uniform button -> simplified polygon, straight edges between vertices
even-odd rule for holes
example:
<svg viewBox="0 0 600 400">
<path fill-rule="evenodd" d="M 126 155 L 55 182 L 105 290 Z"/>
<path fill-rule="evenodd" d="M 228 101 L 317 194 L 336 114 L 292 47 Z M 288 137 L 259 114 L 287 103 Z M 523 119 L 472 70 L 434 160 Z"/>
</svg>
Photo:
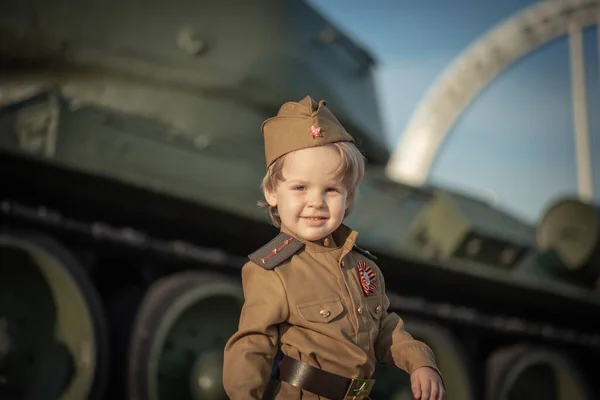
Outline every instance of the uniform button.
<svg viewBox="0 0 600 400">
<path fill-rule="evenodd" d="M 329 244 L 329 239 L 327 238 L 325 238 L 323 242 L 324 246 L 328 246 Z"/>
<path fill-rule="evenodd" d="M 342 266 L 340 267 L 344 267 L 345 265 L 344 261 L 342 260 L 340 265 Z"/>
<path fill-rule="evenodd" d="M 381 309 L 382 310 L 381 306 L 377 306 L 376 311 L 378 314 L 381 313 Z"/>
<path fill-rule="evenodd" d="M 363 312 L 363 308 L 359 306 L 357 310 L 359 314 L 363 315 L 362 314 Z"/>
<path fill-rule="evenodd" d="M 329 310 L 324 309 L 320 311 L 320 315 L 324 318 L 327 318 L 331 314 Z"/>
</svg>

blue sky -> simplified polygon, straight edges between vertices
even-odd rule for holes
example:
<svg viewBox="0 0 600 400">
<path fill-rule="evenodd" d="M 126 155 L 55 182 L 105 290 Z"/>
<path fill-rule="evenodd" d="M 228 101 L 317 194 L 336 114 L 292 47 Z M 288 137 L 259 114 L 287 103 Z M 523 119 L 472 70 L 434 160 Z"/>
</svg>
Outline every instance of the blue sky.
<svg viewBox="0 0 600 400">
<path fill-rule="evenodd" d="M 563 37 L 540 48 L 509 68 L 486 88 L 463 115 L 450 133 L 430 175 L 430 183 L 475 192 L 495 201 L 497 205 L 531 222 L 537 221 L 543 211 L 557 196 L 577 193 L 577 187 L 569 63 L 569 50 L 567 38 Z M 535 2 L 529 1 L 505 0 L 501 2 L 487 2 L 472 0 L 432 0 L 419 2 L 403 0 L 380 0 L 368 2 L 356 0 L 306 0 L 345 32 L 371 50 L 379 62 L 377 79 L 384 123 L 390 146 L 395 145 L 417 104 L 434 80 L 465 48 L 495 25 Z M 597 32 L 594 26 L 584 32 L 587 80 L 589 124 L 594 162 L 595 199 L 600 202 L 600 112 L 592 113 L 600 106 L 600 86 Z"/>
</svg>

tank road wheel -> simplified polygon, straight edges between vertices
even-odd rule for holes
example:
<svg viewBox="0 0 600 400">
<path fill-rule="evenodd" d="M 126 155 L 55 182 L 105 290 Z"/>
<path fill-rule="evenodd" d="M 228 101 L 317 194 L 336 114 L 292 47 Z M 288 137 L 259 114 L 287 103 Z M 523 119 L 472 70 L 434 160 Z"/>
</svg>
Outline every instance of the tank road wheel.
<svg viewBox="0 0 600 400">
<path fill-rule="evenodd" d="M 107 328 L 102 307 L 95 289 L 82 268 L 69 252 L 51 239 L 39 236 L 0 232 L 0 398 L 14 398 L 31 400 L 46 399 L 101 399 L 106 379 L 108 356 Z"/>
<path fill-rule="evenodd" d="M 129 356 L 128 387 L 130 400 L 202 399 L 207 400 L 228 400 L 222 385 L 223 348 L 230 336 L 236 331 L 243 302 L 243 291 L 237 282 L 218 276 L 193 271 L 189 271 L 162 278 L 151 286 L 142 302 L 133 330 Z"/>
<path fill-rule="evenodd" d="M 431 347 L 435 354 L 437 363 L 444 378 L 444 383 L 446 387 L 446 400 L 470 400 L 475 399 L 475 394 L 472 375 L 469 364 L 462 348 L 449 331 L 441 326 L 427 322 L 421 322 L 405 319 L 406 330 L 412 334 L 415 339 L 422 341 Z M 377 365 L 375 376 L 376 381 L 371 398 L 376 399 L 403 400 L 413 400 L 409 375 L 399 369 L 381 365 Z"/>
<path fill-rule="evenodd" d="M 566 357 L 553 351 L 530 347 L 523 345 L 498 350 L 490 356 L 488 361 L 487 378 L 487 400 L 551 399 L 560 400 L 587 400 L 592 398 L 586 383 L 575 365 Z"/>
</svg>

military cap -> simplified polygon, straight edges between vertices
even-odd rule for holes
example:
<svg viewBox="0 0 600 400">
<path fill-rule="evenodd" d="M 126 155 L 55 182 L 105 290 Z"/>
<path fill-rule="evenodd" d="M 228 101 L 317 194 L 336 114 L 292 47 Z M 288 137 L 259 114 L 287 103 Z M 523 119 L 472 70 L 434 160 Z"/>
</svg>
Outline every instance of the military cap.
<svg viewBox="0 0 600 400">
<path fill-rule="evenodd" d="M 298 102 L 287 102 L 281 106 L 277 115 L 264 121 L 261 127 L 264 139 L 266 164 L 267 168 L 278 158 L 290 152 L 306 148 L 319 146 L 342 141 L 354 142 L 353 138 L 347 132 L 330 110 L 326 106 L 326 101 L 322 100 L 317 103 L 309 96 Z"/>
</svg>

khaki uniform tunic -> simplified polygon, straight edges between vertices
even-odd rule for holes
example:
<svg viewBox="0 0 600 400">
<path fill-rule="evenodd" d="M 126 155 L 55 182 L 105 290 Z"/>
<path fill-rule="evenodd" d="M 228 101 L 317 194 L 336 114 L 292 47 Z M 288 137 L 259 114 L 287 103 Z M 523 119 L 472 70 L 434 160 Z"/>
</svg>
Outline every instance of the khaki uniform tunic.
<svg viewBox="0 0 600 400">
<path fill-rule="evenodd" d="M 302 241 L 303 246 L 293 255 L 273 269 L 267 269 L 254 262 L 249 262 L 242 268 L 242 281 L 245 299 L 240 318 L 238 331 L 231 337 L 225 347 L 223 381 L 227 395 L 233 400 L 260 399 L 268 383 L 274 359 L 279 346 L 284 354 L 308 364 L 345 377 L 363 379 L 372 377 L 376 361 L 389 365 L 395 365 L 409 373 L 425 365 L 438 370 L 432 352 L 428 346 L 414 339 L 404 330 L 403 322 L 397 314 L 388 312 L 389 303 L 382 274 L 374 261 L 355 249 L 355 243 L 358 233 L 342 225 L 336 232 L 318 243 Z M 358 262 L 368 263 L 375 275 L 375 292 L 367 296 L 362 288 L 357 267 Z M 316 395 L 282 382 L 275 399 L 320 399 Z"/>
</svg>

